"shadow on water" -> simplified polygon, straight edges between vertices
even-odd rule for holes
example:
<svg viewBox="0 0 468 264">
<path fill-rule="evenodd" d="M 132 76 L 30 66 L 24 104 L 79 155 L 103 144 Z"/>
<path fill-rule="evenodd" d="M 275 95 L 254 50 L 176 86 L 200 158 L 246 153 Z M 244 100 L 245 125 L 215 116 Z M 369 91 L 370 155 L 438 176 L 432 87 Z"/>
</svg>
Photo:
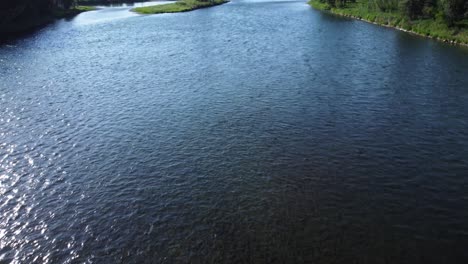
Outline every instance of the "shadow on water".
<svg viewBox="0 0 468 264">
<path fill-rule="evenodd" d="M 32 29 L 24 30 L 19 32 L 11 33 L 0 33 L 0 45 L 7 44 L 14 42 L 20 39 L 31 38 L 37 35 L 42 30 L 50 26 L 50 25 L 55 22 L 50 22 L 45 24 L 31 28 Z"/>
</svg>

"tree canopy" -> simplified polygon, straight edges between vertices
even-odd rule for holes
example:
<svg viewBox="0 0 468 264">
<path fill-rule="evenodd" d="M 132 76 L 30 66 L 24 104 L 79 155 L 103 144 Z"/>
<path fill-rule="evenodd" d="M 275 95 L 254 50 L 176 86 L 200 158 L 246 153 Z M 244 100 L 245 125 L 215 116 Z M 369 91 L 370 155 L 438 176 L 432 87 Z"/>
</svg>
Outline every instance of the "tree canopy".
<svg viewBox="0 0 468 264">
<path fill-rule="evenodd" d="M 5 0 L 0 7 L 0 32 L 5 31 L 3 32 L 15 31 L 18 29 L 24 29 L 41 24 L 49 17 L 50 17 L 53 11 L 59 9 L 68 9 L 75 4 L 75 0 Z"/>
</svg>

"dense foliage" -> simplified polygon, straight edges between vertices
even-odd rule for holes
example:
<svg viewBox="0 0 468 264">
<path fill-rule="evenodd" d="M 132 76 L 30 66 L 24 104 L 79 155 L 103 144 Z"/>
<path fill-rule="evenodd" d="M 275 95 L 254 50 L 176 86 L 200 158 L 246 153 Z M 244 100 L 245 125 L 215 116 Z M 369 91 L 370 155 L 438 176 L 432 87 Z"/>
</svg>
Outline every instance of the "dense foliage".
<svg viewBox="0 0 468 264">
<path fill-rule="evenodd" d="M 71 14 L 71 9 L 75 4 L 75 0 L 4 0 L 0 6 L 0 33 L 12 33 L 27 30 L 44 24 L 50 21 L 55 17 L 62 17 Z"/>
<path fill-rule="evenodd" d="M 4 25 L 10 23 L 19 22 L 25 20 L 33 20 L 38 18 L 49 14 L 55 9 L 68 9 L 74 4 L 74 0 L 5 0 L 0 7 L 0 25 Z"/>
<path fill-rule="evenodd" d="M 468 18 L 468 0 L 361 0 L 361 2 L 366 2 L 369 8 L 383 12 L 399 12 L 411 19 L 423 19 L 427 18 L 442 19 L 449 25 L 453 25 L 457 21 L 463 20 Z M 321 2 L 326 3 L 332 7 L 343 7 L 350 3 L 357 1 L 355 0 L 320 0 Z"/>
</svg>

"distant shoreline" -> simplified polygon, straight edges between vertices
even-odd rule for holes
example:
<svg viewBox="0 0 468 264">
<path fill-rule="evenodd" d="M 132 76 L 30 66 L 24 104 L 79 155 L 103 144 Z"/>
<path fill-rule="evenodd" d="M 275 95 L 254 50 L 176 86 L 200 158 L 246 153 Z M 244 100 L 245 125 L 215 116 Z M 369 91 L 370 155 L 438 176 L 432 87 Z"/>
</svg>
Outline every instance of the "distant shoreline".
<svg viewBox="0 0 468 264">
<path fill-rule="evenodd" d="M 205 1 L 195 0 L 180 0 L 173 3 L 158 5 L 142 7 L 134 8 L 130 10 L 139 14 L 154 14 L 171 13 L 186 12 L 198 9 L 212 7 L 230 2 L 226 0 L 209 0 Z"/>
<path fill-rule="evenodd" d="M 102 5 L 117 4 L 121 4 L 130 3 L 128 4 L 139 2 L 149 2 L 152 0 L 78 0 L 78 5 L 87 5 L 85 6 L 94 5 Z"/>
</svg>

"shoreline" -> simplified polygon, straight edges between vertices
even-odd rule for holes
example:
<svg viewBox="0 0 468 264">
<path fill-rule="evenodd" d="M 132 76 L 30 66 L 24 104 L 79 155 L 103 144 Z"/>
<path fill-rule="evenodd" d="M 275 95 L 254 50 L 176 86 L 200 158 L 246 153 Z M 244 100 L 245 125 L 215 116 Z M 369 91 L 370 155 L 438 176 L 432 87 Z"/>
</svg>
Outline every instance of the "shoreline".
<svg viewBox="0 0 468 264">
<path fill-rule="evenodd" d="M 230 2 L 227 0 L 214 0 L 210 1 L 190 0 L 180 0 L 173 3 L 164 4 L 160 5 L 156 5 L 143 7 L 132 8 L 131 11 L 142 15 L 147 15 L 169 13 L 174 13 L 187 12 L 199 9 L 212 7 L 224 4 Z"/>
<path fill-rule="evenodd" d="M 317 0 L 310 0 L 308 3 L 311 7 L 317 10 L 335 15 L 354 19 L 358 20 L 372 24 L 394 29 L 397 30 L 418 36 L 430 39 L 448 44 L 453 45 L 468 47 L 468 42 L 460 41 L 462 40 L 451 39 L 435 36 L 430 35 L 430 33 L 426 33 L 426 34 L 412 30 L 413 29 L 407 29 L 397 25 L 398 24 L 392 25 L 389 18 L 381 17 L 376 16 L 374 21 L 361 17 L 363 16 L 358 16 L 351 14 L 344 13 L 347 9 L 339 8 L 331 8 L 326 4 L 322 3 Z M 387 20 L 384 22 L 379 22 L 378 19 Z M 343 12 L 336 12 L 341 11 Z"/>
</svg>

